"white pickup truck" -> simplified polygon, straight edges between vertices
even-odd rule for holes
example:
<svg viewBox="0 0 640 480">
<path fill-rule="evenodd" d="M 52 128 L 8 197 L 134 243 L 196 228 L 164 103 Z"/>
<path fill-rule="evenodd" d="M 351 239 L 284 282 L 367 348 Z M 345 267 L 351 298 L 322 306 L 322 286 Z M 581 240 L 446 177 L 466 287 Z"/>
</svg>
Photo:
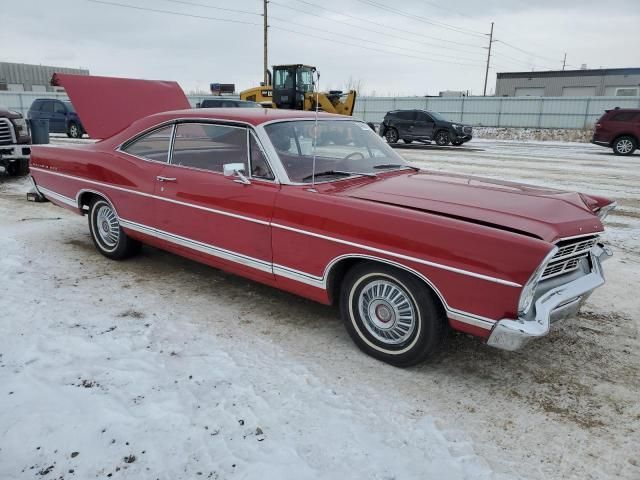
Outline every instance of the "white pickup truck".
<svg viewBox="0 0 640 480">
<path fill-rule="evenodd" d="M 17 175 L 26 175 L 28 172 L 29 159 L 31 151 L 31 136 L 27 122 L 19 112 L 10 110 L 0 105 L 0 174 Z"/>
</svg>

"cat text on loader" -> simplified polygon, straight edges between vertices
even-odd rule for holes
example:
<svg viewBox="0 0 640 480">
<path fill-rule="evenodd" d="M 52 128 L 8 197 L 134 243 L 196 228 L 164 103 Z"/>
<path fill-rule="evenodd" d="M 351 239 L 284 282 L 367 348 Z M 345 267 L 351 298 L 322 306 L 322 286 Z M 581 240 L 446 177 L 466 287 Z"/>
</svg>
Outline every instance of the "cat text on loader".
<svg viewBox="0 0 640 480">
<path fill-rule="evenodd" d="M 357 95 L 355 90 L 349 90 L 346 94 L 341 91 L 314 92 L 313 77 L 316 71 L 316 67 L 299 64 L 292 65 L 279 65 L 273 67 L 273 74 L 270 79 L 270 84 L 245 90 L 240 93 L 240 99 L 258 102 L 265 107 L 287 109 L 312 111 L 316 109 L 316 97 L 318 102 L 318 109 L 330 113 L 334 113 L 351 116 L 353 112 Z"/>
</svg>

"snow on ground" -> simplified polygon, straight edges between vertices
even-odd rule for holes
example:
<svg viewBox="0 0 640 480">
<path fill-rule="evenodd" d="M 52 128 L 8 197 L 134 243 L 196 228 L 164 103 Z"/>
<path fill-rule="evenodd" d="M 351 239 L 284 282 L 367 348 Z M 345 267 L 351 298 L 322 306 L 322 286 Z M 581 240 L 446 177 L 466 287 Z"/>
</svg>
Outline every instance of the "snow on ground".
<svg viewBox="0 0 640 480">
<path fill-rule="evenodd" d="M 609 283 L 590 298 L 581 317 L 565 322 L 548 337 L 517 353 L 500 352 L 463 335 L 452 337 L 448 350 L 439 361 L 405 370 L 390 367 L 359 353 L 343 330 L 337 311 L 151 248 L 145 248 L 140 257 L 124 262 L 109 261 L 93 250 L 85 219 L 49 204 L 31 204 L 23 200 L 28 181 L 0 179 L 0 478 L 132 478 L 139 479 L 220 478 L 476 479 L 489 478 L 640 479 L 639 333 L 640 301 L 634 293 L 640 280 L 640 155 L 622 159 L 591 145 L 476 140 L 460 149 L 413 146 L 397 150 L 408 159 L 428 168 L 517 180 L 608 195 L 617 198 L 621 208 L 608 219 L 608 239 L 617 255 L 606 264 Z"/>
</svg>

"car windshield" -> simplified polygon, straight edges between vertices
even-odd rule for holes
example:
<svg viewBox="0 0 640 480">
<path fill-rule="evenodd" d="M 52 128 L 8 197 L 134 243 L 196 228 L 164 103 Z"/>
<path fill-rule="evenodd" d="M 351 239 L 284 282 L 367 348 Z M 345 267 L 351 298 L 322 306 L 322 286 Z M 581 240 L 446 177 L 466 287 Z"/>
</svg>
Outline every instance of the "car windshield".
<svg viewBox="0 0 640 480">
<path fill-rule="evenodd" d="M 310 183 L 312 179 L 314 151 L 315 153 L 315 173 L 316 181 L 328 181 L 355 175 L 374 175 L 385 170 L 404 168 L 412 168 L 365 123 L 356 121 L 334 120 L 321 120 L 316 124 L 314 120 L 272 123 L 266 126 L 265 129 L 290 179 L 299 183 Z"/>
<path fill-rule="evenodd" d="M 75 108 L 73 107 L 72 103 L 68 101 L 65 101 L 63 102 L 69 112 L 75 112 Z"/>
</svg>

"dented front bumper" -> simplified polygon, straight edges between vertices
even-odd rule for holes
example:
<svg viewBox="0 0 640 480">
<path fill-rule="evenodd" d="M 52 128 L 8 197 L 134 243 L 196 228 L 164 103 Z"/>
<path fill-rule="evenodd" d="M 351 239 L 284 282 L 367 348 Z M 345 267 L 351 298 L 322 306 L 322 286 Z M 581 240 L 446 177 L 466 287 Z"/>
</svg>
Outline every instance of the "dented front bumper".
<svg viewBox="0 0 640 480">
<path fill-rule="evenodd" d="M 502 349 L 512 351 L 518 350 L 531 340 L 547 335 L 553 322 L 575 316 L 584 302 L 594 290 L 604 284 L 605 280 L 601 263 L 612 255 L 611 251 L 599 243 L 590 251 L 591 267 L 590 272 L 566 283 L 560 285 L 547 291 L 538 297 L 535 302 L 535 316 L 531 318 L 505 319 L 500 320 L 495 324 L 487 342 L 491 346 Z"/>
</svg>

